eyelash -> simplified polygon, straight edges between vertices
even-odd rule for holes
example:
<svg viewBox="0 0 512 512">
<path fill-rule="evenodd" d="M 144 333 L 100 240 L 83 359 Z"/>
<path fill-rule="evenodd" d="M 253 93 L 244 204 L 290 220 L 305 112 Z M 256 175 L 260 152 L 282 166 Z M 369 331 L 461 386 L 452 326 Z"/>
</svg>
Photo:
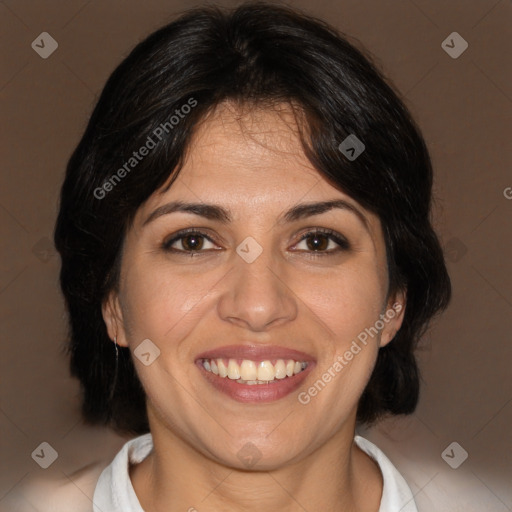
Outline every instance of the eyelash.
<svg viewBox="0 0 512 512">
<path fill-rule="evenodd" d="M 299 240 L 295 245 L 297 245 L 303 241 L 315 235 L 325 235 L 331 240 L 340 246 L 334 249 L 319 251 L 308 251 L 300 250 L 296 252 L 310 252 L 310 257 L 314 258 L 319 257 L 331 256 L 340 252 L 350 250 L 350 243 L 343 237 L 336 232 L 332 230 L 324 228 L 316 228 L 303 234 Z M 217 243 L 209 236 L 196 228 L 189 228 L 180 231 L 174 234 L 171 239 L 163 241 L 162 249 L 167 252 L 172 252 L 179 255 L 184 255 L 191 256 L 198 255 L 203 252 L 208 252 L 213 249 L 201 250 L 188 250 L 176 249 L 171 247 L 174 243 L 185 238 L 188 235 L 196 235 L 205 238 L 212 243 Z"/>
</svg>

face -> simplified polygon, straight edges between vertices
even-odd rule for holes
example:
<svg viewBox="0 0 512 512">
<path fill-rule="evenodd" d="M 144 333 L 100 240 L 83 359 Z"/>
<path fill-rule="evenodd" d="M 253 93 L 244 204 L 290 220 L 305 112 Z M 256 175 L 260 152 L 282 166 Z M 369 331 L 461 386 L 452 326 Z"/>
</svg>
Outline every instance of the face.
<svg viewBox="0 0 512 512">
<path fill-rule="evenodd" d="M 388 279 L 383 232 L 378 218 L 325 180 L 304 156 L 291 113 L 284 106 L 279 113 L 269 110 L 240 114 L 224 103 L 198 129 L 178 179 L 169 187 L 157 192 L 139 209 L 124 243 L 119 291 L 112 294 L 102 310 L 111 337 L 131 349 L 137 371 L 145 390 L 152 433 L 179 438 L 204 456 L 229 466 L 243 468 L 252 449 L 259 459 L 258 468 L 269 469 L 299 461 L 341 435 L 353 435 L 357 403 L 373 369 L 379 347 L 389 342 L 400 327 L 404 309 L 402 296 L 388 297 Z"/>
</svg>

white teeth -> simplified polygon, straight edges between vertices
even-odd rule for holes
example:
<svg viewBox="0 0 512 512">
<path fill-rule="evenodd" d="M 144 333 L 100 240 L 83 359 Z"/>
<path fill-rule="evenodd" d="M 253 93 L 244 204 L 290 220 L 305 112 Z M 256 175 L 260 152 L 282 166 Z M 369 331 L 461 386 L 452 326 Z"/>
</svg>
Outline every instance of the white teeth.
<svg viewBox="0 0 512 512">
<path fill-rule="evenodd" d="M 280 359 L 276 363 L 274 367 L 275 369 L 275 378 L 278 379 L 282 379 L 286 377 L 286 366 L 284 361 Z"/>
<path fill-rule="evenodd" d="M 222 359 L 217 359 L 217 363 L 219 374 L 219 376 L 224 378 L 228 376 L 228 370 L 224 363 Z"/>
<path fill-rule="evenodd" d="M 269 381 L 274 380 L 275 376 L 275 371 L 274 367 L 269 360 L 260 362 L 258 366 L 258 370 L 257 379 L 261 381 Z"/>
<path fill-rule="evenodd" d="M 263 384 L 268 384 L 268 381 L 250 380 L 239 379 L 239 380 L 235 381 L 240 384 L 254 385 Z"/>
<path fill-rule="evenodd" d="M 240 369 L 241 378 L 246 381 L 255 381 L 258 377 L 258 371 L 256 365 L 253 361 L 244 359 L 242 362 Z"/>
<path fill-rule="evenodd" d="M 228 378 L 232 380 L 236 380 L 240 378 L 241 377 L 240 372 L 240 368 L 236 361 L 232 359 L 230 359 L 228 363 Z"/>
<path fill-rule="evenodd" d="M 257 363 L 251 360 L 244 359 L 239 366 L 237 359 L 228 359 L 226 367 L 225 359 L 219 358 L 217 359 L 206 359 L 202 361 L 203 367 L 208 371 L 223 378 L 228 378 L 242 384 L 254 385 L 259 384 L 263 384 L 295 375 L 307 368 L 308 363 L 299 361 L 278 359 L 274 364 L 269 360 L 261 361 Z"/>
</svg>

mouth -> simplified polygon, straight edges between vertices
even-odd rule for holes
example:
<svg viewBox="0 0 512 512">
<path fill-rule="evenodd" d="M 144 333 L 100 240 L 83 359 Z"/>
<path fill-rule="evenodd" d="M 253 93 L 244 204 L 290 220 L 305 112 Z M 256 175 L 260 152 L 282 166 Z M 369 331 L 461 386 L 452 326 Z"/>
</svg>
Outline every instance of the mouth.
<svg viewBox="0 0 512 512">
<path fill-rule="evenodd" d="M 291 349 L 280 347 L 243 346 L 239 345 L 223 347 L 201 354 L 195 361 L 196 365 L 207 382 L 217 390 L 240 402 L 267 403 L 280 399 L 296 390 L 314 367 L 315 361 L 310 355 Z"/>
</svg>

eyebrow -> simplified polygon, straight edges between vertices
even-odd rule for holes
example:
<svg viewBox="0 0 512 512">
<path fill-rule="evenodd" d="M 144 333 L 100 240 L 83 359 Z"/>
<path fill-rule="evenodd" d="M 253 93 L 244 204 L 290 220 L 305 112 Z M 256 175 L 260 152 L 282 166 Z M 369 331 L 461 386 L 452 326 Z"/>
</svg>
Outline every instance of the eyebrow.
<svg viewBox="0 0 512 512">
<path fill-rule="evenodd" d="M 355 206 L 341 199 L 327 201 L 306 203 L 299 204 L 294 206 L 279 217 L 278 224 L 300 220 L 312 216 L 321 214 L 336 209 L 340 209 L 348 211 L 356 215 L 363 224 L 368 232 L 370 233 L 369 223 L 365 215 Z M 232 218 L 228 210 L 218 205 L 202 203 L 188 203 L 180 201 L 173 201 L 156 208 L 146 219 L 143 223 L 143 227 L 161 216 L 177 212 L 191 213 L 208 219 L 218 221 L 224 224 L 231 222 Z"/>
</svg>

